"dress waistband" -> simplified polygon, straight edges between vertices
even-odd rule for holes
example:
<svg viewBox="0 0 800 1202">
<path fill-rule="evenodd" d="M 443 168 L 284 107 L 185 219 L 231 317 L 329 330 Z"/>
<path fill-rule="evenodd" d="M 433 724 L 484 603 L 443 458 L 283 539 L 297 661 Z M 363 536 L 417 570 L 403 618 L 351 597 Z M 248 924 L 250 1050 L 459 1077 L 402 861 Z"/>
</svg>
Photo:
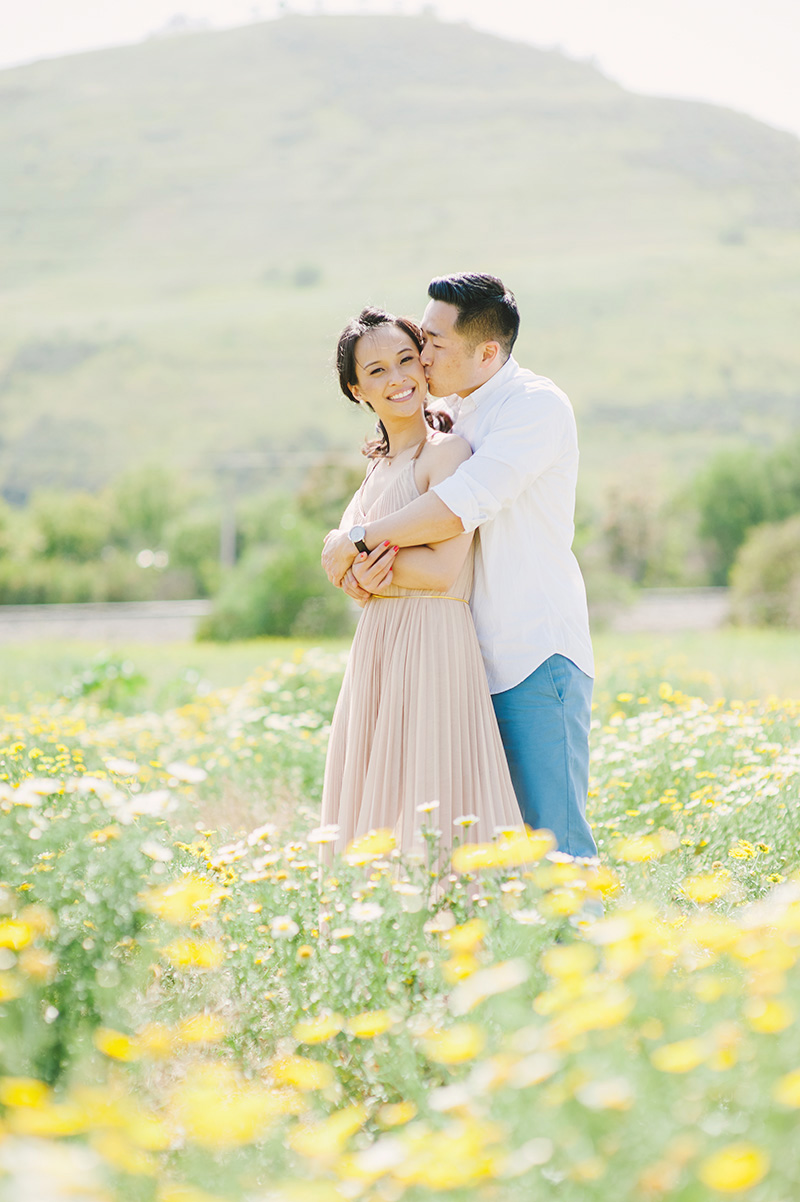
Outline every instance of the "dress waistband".
<svg viewBox="0 0 800 1202">
<path fill-rule="evenodd" d="M 417 593 L 411 594 L 401 594 L 389 595 L 371 594 L 373 600 L 417 599 L 442 599 L 458 601 L 468 605 L 469 603 L 468 599 L 443 594 L 433 593 L 431 594 Z"/>
</svg>

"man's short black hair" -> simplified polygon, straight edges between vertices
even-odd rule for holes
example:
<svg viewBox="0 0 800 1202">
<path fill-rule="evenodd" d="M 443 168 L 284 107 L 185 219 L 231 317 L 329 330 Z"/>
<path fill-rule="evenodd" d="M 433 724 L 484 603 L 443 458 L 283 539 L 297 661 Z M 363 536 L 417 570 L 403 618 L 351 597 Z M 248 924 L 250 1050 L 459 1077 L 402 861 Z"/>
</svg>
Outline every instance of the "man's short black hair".
<svg viewBox="0 0 800 1202">
<path fill-rule="evenodd" d="M 459 273 L 432 279 L 428 289 L 429 298 L 454 305 L 459 310 L 454 329 L 475 348 L 482 342 L 497 341 L 506 354 L 510 355 L 518 334 L 520 321 L 518 306 L 514 296 L 496 276 L 478 273 Z"/>
</svg>

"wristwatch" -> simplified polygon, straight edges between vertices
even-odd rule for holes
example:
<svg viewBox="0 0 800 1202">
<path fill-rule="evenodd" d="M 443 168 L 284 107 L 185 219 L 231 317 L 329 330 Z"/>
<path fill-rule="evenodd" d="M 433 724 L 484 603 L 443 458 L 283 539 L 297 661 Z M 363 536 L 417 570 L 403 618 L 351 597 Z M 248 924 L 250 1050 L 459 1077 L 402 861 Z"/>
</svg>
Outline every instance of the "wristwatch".
<svg viewBox="0 0 800 1202">
<path fill-rule="evenodd" d="M 364 527 L 360 525 L 356 525 L 351 528 L 348 536 L 359 552 L 368 554 L 369 550 L 364 541 L 363 542 L 366 532 Z"/>
</svg>

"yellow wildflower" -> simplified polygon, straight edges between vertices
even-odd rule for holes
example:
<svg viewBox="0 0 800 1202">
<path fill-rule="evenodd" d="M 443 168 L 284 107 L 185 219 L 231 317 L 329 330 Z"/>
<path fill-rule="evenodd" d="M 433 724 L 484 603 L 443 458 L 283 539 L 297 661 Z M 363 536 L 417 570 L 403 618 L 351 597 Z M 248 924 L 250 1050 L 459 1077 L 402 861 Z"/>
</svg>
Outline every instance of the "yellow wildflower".
<svg viewBox="0 0 800 1202">
<path fill-rule="evenodd" d="M 344 1025 L 344 1020 L 339 1014 L 321 1014 L 312 1018 L 298 1022 L 294 1027 L 292 1033 L 294 1038 L 300 1043 L 315 1044 L 329 1040 L 341 1031 Z"/>
<path fill-rule="evenodd" d="M 212 1043 L 217 1042 L 223 1038 L 226 1028 L 224 1022 L 216 1015 L 200 1013 L 183 1021 L 177 1028 L 176 1037 L 181 1043 L 190 1044 L 207 1042 Z"/>
<path fill-rule="evenodd" d="M 796 1069 L 778 1079 L 773 1088 L 773 1098 L 783 1105 L 795 1108 L 800 1108 L 800 1069 Z"/>
<path fill-rule="evenodd" d="M 98 1028 L 94 1033 L 93 1040 L 95 1045 L 102 1053 L 111 1058 L 123 1061 L 133 1061 L 140 1057 L 141 1051 L 135 1042 L 125 1034 L 110 1028 Z"/>
<path fill-rule="evenodd" d="M 219 886 L 197 875 L 190 874 L 180 879 L 142 894 L 141 899 L 146 908 L 166 921 L 175 925 L 198 924 L 207 920 L 210 916 L 209 911 L 211 907 L 217 905 L 223 893 Z"/>
<path fill-rule="evenodd" d="M 725 896 L 730 890 L 732 883 L 731 873 L 725 869 L 710 873 L 686 877 L 681 886 L 683 892 L 692 900 L 699 904 L 705 904 Z"/>
<path fill-rule="evenodd" d="M 334 1070 L 326 1063 L 297 1056 L 286 1056 L 272 1063 L 271 1069 L 273 1077 L 281 1083 L 293 1086 L 302 1091 L 323 1089 L 333 1084 L 335 1080 Z"/>
<path fill-rule="evenodd" d="M 173 1092 L 170 1099 L 170 1113 L 174 1121 L 190 1140 L 214 1148 L 234 1147 L 250 1143 L 259 1138 L 273 1120 L 285 1114 L 296 1113 L 303 1104 L 299 1096 L 290 1091 L 282 1092 L 243 1079 L 230 1066 L 223 1064 L 206 1064 L 193 1069 Z"/>
<path fill-rule="evenodd" d="M 661 857 L 678 846 L 679 841 L 674 832 L 667 830 L 660 830 L 651 834 L 632 836 L 621 840 L 613 847 L 613 852 L 617 859 L 627 863 L 647 862 Z"/>
<path fill-rule="evenodd" d="M 744 1010 L 745 1016 L 752 1029 L 760 1033 L 771 1034 L 781 1032 L 787 1028 L 795 1021 L 796 1015 L 794 1007 L 786 1001 L 779 999 L 766 999 L 759 997 L 752 997 L 745 1002 Z"/>
<path fill-rule="evenodd" d="M 470 920 L 459 926 L 455 926 L 443 932 L 440 939 L 452 953 L 471 953 L 478 947 L 485 937 L 488 930 L 488 925 L 484 920 L 476 918 Z"/>
<path fill-rule="evenodd" d="M 7 948 L 13 950 L 18 950 L 30 943 L 35 933 L 32 927 L 27 923 L 12 919 L 5 919 L 0 922 L 0 948 Z"/>
<path fill-rule="evenodd" d="M 709 1058 L 713 1050 L 706 1041 L 696 1038 L 684 1040 L 662 1045 L 651 1052 L 651 1060 L 655 1067 L 661 1071 L 672 1073 L 684 1073 L 692 1070 Z"/>
<path fill-rule="evenodd" d="M 467 873 L 486 868 L 517 867 L 524 864 L 537 863 L 556 847 L 556 840 L 549 830 L 526 831 L 522 832 L 513 831 L 503 835 L 493 843 L 480 844 L 476 843 L 467 843 L 455 849 L 452 856 L 453 871 Z"/>
<path fill-rule="evenodd" d="M 385 1128 L 390 1128 L 406 1124 L 416 1117 L 418 1112 L 415 1104 L 409 1101 L 404 1101 L 397 1103 L 388 1103 L 379 1107 L 376 1116 L 378 1123 Z"/>
<path fill-rule="evenodd" d="M 470 1023 L 462 1023 L 445 1030 L 432 1032 L 422 1041 L 428 1058 L 436 1062 L 449 1065 L 462 1063 L 474 1058 L 483 1050 L 486 1042 L 486 1035 L 482 1028 Z"/>
<path fill-rule="evenodd" d="M 393 1025 L 392 1017 L 387 1010 L 376 1010 L 361 1013 L 348 1019 L 346 1025 L 347 1030 L 350 1034 L 363 1039 L 368 1039 L 384 1033 Z"/>
<path fill-rule="evenodd" d="M 345 851 L 345 860 L 352 866 L 362 865 L 387 854 L 395 848 L 396 842 L 393 831 L 389 829 L 372 830 L 365 835 L 350 842 Z"/>
<path fill-rule="evenodd" d="M 367 1112 L 366 1107 L 359 1105 L 351 1105 L 336 1112 L 321 1121 L 298 1127 L 291 1131 L 287 1138 L 287 1143 L 295 1152 L 304 1157 L 322 1161 L 331 1161 L 341 1154 L 343 1147 L 355 1132 L 359 1131 L 366 1120 Z"/>
<path fill-rule="evenodd" d="M 178 939 L 161 949 L 163 955 L 172 964 L 177 967 L 191 967 L 201 969 L 211 969 L 219 967 L 224 958 L 224 949 L 219 942 L 212 940 L 197 941 L 188 939 Z"/>
<path fill-rule="evenodd" d="M 708 1187 L 723 1192 L 732 1193 L 748 1189 L 763 1179 L 769 1168 L 769 1157 L 758 1146 L 742 1142 L 728 1145 L 702 1162 L 699 1169 L 700 1180 Z"/>
<path fill-rule="evenodd" d="M 561 980 L 587 977 L 597 962 L 598 954 L 593 947 L 584 943 L 565 944 L 554 945 L 544 951 L 541 958 L 541 964 L 547 974 Z"/>
<path fill-rule="evenodd" d="M 5 1077 L 0 1079 L 0 1103 L 9 1107 L 38 1107 L 50 1096 L 50 1089 L 45 1083 L 37 1079 L 24 1077 Z"/>
</svg>

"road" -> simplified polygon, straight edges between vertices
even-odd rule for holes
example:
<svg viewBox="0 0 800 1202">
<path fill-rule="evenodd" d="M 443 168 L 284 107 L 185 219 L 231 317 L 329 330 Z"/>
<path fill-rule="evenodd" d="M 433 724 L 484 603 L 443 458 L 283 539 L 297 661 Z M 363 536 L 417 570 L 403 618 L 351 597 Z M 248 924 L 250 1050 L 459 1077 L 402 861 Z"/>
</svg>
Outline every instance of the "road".
<svg viewBox="0 0 800 1202">
<path fill-rule="evenodd" d="M 0 606 L 0 643 L 16 643 L 51 639 L 108 643 L 156 643 L 193 640 L 200 620 L 211 611 L 212 602 L 205 600 L 101 603 L 19 606 Z M 725 624 L 729 614 L 728 590 L 720 588 L 699 589 L 650 589 L 642 591 L 633 605 L 614 614 L 608 623 L 617 632 L 669 634 L 674 632 L 714 630 Z"/>
</svg>

